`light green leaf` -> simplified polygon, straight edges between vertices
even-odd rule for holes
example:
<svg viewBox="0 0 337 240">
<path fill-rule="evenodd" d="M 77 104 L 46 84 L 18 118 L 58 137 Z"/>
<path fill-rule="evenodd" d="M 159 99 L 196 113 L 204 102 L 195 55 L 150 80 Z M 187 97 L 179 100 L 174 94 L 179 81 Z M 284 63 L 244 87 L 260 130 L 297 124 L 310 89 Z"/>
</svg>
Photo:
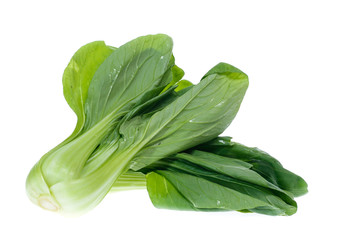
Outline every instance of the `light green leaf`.
<svg viewBox="0 0 337 240">
<path fill-rule="evenodd" d="M 163 92 L 164 92 L 168 89 L 173 86 L 179 81 L 181 80 L 184 75 L 185 74 L 183 70 L 176 65 L 175 64 L 172 68 L 172 79 L 170 83 L 164 88 Z M 174 57 L 172 55 L 172 57 L 174 61 Z"/>
<path fill-rule="evenodd" d="M 82 128 L 85 120 L 84 109 L 84 105 L 87 98 L 88 89 L 91 81 L 94 75 L 98 68 L 103 62 L 115 49 L 115 48 L 107 46 L 103 41 L 98 41 L 87 44 L 79 49 L 74 55 L 70 61 L 64 72 L 62 81 L 63 83 L 63 90 L 64 96 L 66 100 L 69 105 L 77 115 L 77 125 L 74 134 L 78 133 Z"/>
<path fill-rule="evenodd" d="M 244 74 L 241 70 L 229 64 L 221 62 L 222 63 L 219 63 L 207 72 L 202 78 L 203 79 L 210 75 L 215 74 L 224 74 L 228 72 L 236 73 L 240 73 Z"/>
<path fill-rule="evenodd" d="M 177 190 L 166 178 L 159 174 L 155 172 L 151 172 L 146 175 L 147 186 L 147 190 L 149 194 L 151 200 L 154 206 L 158 208 L 178 210 L 197 210 L 191 203 L 180 194 Z"/>
<path fill-rule="evenodd" d="M 177 84 L 177 88 L 174 90 L 177 91 L 177 92 L 182 90 L 191 86 L 193 86 L 193 83 L 189 82 L 191 81 L 185 80 L 180 80 Z"/>
</svg>

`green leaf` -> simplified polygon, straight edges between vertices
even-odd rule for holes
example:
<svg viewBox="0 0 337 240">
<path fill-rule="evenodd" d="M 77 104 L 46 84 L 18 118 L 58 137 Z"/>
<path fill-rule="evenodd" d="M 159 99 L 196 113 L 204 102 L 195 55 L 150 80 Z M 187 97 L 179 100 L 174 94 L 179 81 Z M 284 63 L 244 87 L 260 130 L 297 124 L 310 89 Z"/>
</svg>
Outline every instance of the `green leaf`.
<svg viewBox="0 0 337 240">
<path fill-rule="evenodd" d="M 164 92 L 168 89 L 173 86 L 179 81 L 181 80 L 184 75 L 185 74 L 183 70 L 176 65 L 174 65 L 171 70 L 172 75 L 172 79 L 168 85 L 166 86 L 162 92 Z M 172 61 L 174 64 L 175 59 L 173 55 L 172 56 L 171 62 Z"/>
<path fill-rule="evenodd" d="M 140 126 L 140 121 L 146 130 L 142 135 L 141 143 L 142 149 L 135 157 L 132 162 L 131 169 L 137 170 L 150 164 L 159 159 L 189 148 L 211 139 L 224 131 L 234 118 L 239 108 L 248 85 L 248 80 L 246 75 L 238 73 L 230 73 L 219 75 L 215 74 L 208 77 L 195 86 L 193 86 L 184 94 L 165 108 L 148 119 L 148 123 L 144 124 L 147 120 L 143 119 L 135 119 L 125 123 L 121 127 L 120 131 L 123 136 L 134 139 L 129 135 L 136 130 L 134 129 L 127 133 L 124 129 L 130 129 L 131 125 Z"/>
<path fill-rule="evenodd" d="M 155 172 L 151 172 L 146 175 L 147 186 L 147 190 L 149 194 L 150 198 L 152 202 L 155 207 L 164 209 L 183 210 L 197 210 L 188 200 L 184 198 L 172 184 L 163 176 Z"/>
<path fill-rule="evenodd" d="M 187 199 L 192 203 L 194 207 L 199 208 L 208 208 L 212 209 L 217 208 L 221 208 L 227 210 L 232 210 L 251 209 L 265 204 L 261 201 L 253 198 L 231 189 L 212 182 L 199 177 L 194 176 L 189 174 L 182 173 L 169 171 L 157 171 L 162 175 Z"/>
<path fill-rule="evenodd" d="M 238 143 L 232 142 L 229 137 L 220 137 L 211 141 L 198 146 L 196 149 L 211 152 L 225 157 L 236 158 L 251 164 L 254 171 L 258 173 L 262 176 L 267 180 L 280 188 L 292 193 L 296 197 L 300 196 L 307 193 L 307 184 L 304 179 L 297 175 L 284 168 L 279 161 L 274 158 L 267 153 L 257 148 L 248 147 Z"/>
<path fill-rule="evenodd" d="M 281 199 L 266 190 L 256 188 L 249 185 L 241 185 L 237 183 L 232 183 L 224 181 L 215 182 L 204 178 L 181 172 L 163 170 L 159 170 L 155 173 L 162 175 L 162 179 L 156 178 L 157 189 L 158 188 L 163 185 L 160 181 L 167 181 L 175 188 L 174 195 L 169 195 L 169 191 L 167 191 L 170 200 L 165 199 L 164 196 L 159 196 L 155 194 L 150 195 L 151 201 L 155 204 L 163 206 L 168 205 L 172 202 L 171 207 L 180 210 L 179 205 L 183 198 L 192 204 L 194 208 L 201 210 L 216 211 L 222 210 L 226 211 L 233 210 L 240 211 L 248 209 L 249 211 L 262 213 L 270 215 L 290 215 L 296 212 L 296 207 L 287 204 Z M 150 189 L 149 193 L 166 190 Z M 181 196 L 176 197 L 176 192 L 179 192 Z M 149 183 L 149 178 L 147 179 L 150 186 L 155 183 Z"/>
<path fill-rule="evenodd" d="M 42 169 L 43 165 L 47 159 L 61 148 L 74 139 L 82 129 L 85 121 L 84 109 L 83 109 L 87 96 L 88 88 L 94 74 L 103 61 L 116 49 L 108 46 L 102 41 L 97 41 L 85 45 L 78 50 L 71 59 L 64 72 L 62 81 L 63 83 L 63 92 L 66 100 L 77 116 L 77 124 L 72 134 L 61 143 L 45 154 L 37 164 L 32 169 L 26 181 L 26 186 L 27 194 L 31 201 L 38 205 L 42 206 L 46 203 L 50 207 L 58 208 L 58 203 L 53 199 L 49 197 L 50 195 L 49 186 L 46 179 L 44 177 L 45 174 Z"/>
<path fill-rule="evenodd" d="M 63 83 L 63 90 L 64 96 L 66 100 L 69 105 L 77 115 L 77 125 L 75 129 L 74 134 L 78 133 L 82 128 L 85 120 L 84 109 L 84 105 L 87 98 L 88 89 L 91 81 L 94 75 L 98 68 L 103 62 L 115 49 L 106 45 L 103 41 L 98 41 L 87 44 L 79 49 L 74 55 L 70 61 L 64 72 L 62 81 Z"/>
<path fill-rule="evenodd" d="M 176 64 L 175 67 L 174 65 L 172 69 L 173 77 L 173 82 L 176 83 L 182 79 L 185 74 L 186 73 L 182 70 L 184 69 L 179 68 Z"/>
<path fill-rule="evenodd" d="M 154 96 L 148 96 L 148 99 L 143 99 L 144 94 L 158 87 L 165 87 L 170 81 L 169 77 L 163 78 L 164 74 L 170 69 L 169 65 L 172 54 L 172 48 L 173 44 L 171 38 L 165 35 L 150 35 L 138 38 L 120 47 L 109 56 L 99 68 L 95 74 L 93 79 L 89 87 L 87 100 L 85 104 L 85 110 L 87 118 L 85 128 L 89 129 L 108 115 L 113 115 L 118 116 L 123 113 L 123 115 L 138 104 L 140 99 L 144 102 Z"/>
<path fill-rule="evenodd" d="M 191 86 L 193 86 L 193 83 L 192 83 L 187 80 L 180 80 L 177 84 L 177 88 L 174 90 L 178 92 L 182 90 Z"/>
<path fill-rule="evenodd" d="M 102 63 L 116 48 L 108 46 L 102 41 L 96 41 L 83 46 L 74 54 L 64 72 L 62 81 L 63 83 L 63 90 L 64 96 L 66 100 L 69 105 L 73 110 L 77 116 L 77 123 L 75 128 L 72 134 L 65 140 L 57 146 L 48 152 L 44 157 L 46 157 L 51 154 L 76 137 L 77 135 L 82 129 L 85 121 L 84 104 L 86 100 L 89 86 L 94 74 L 98 68 Z"/>
<path fill-rule="evenodd" d="M 158 162 L 152 167 L 156 170 L 151 170 L 164 176 L 172 185 L 176 187 L 178 192 L 192 203 L 194 207 L 209 211 L 228 210 L 248 210 L 252 212 L 257 212 L 272 215 L 291 215 L 295 213 L 297 208 L 296 203 L 293 199 L 285 194 L 277 193 L 270 189 L 259 186 L 249 182 L 244 181 L 208 170 L 203 168 L 199 165 L 192 164 L 178 159 L 164 159 Z M 162 201 L 167 203 L 165 199 L 160 199 L 152 202 L 157 202 Z M 154 194 L 155 188 L 148 194 Z M 153 184 L 148 179 L 146 184 Z M 150 196 L 151 200 L 155 197 Z M 180 198 L 175 200 L 179 202 Z M 263 208 L 264 212 L 260 209 Z"/>
<path fill-rule="evenodd" d="M 240 73 L 244 74 L 241 70 L 229 64 L 221 62 L 222 63 L 219 63 L 207 72 L 202 78 L 203 79 L 210 75 L 215 74 L 224 74 L 228 72 L 236 73 Z"/>
<path fill-rule="evenodd" d="M 282 194 L 286 194 L 292 197 L 290 193 L 286 192 L 277 186 L 271 183 L 264 178 L 252 169 L 253 165 L 239 159 L 225 157 L 211 153 L 207 152 L 194 150 L 188 154 L 186 153 L 182 153 L 175 155 L 175 157 L 186 160 L 190 162 L 198 165 L 205 168 L 216 172 L 222 174 L 244 181 L 267 188 L 278 191 Z"/>
</svg>

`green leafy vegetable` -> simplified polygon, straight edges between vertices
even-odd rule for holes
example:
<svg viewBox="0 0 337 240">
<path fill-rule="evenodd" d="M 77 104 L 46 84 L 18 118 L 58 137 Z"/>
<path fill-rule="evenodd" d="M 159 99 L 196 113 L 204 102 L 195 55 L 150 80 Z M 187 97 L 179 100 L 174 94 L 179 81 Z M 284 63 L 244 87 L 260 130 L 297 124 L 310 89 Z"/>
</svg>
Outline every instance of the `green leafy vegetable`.
<svg viewBox="0 0 337 240">
<path fill-rule="evenodd" d="M 163 34 L 142 36 L 117 48 L 108 46 L 102 41 L 89 43 L 78 50 L 72 58 L 63 74 L 63 87 L 65 99 L 77 116 L 77 123 L 74 131 L 68 138 L 44 155 L 29 173 L 26 183 L 27 194 L 34 203 L 46 209 L 56 211 L 66 215 L 77 215 L 87 212 L 99 204 L 108 192 L 115 191 L 146 188 L 154 205 L 159 208 L 202 211 L 223 211 L 234 210 L 242 212 L 253 212 L 271 215 L 292 215 L 298 209 L 293 196 L 300 196 L 307 192 L 307 185 L 303 179 L 283 168 L 280 163 L 265 152 L 233 142 L 227 137 L 218 137 L 229 125 L 237 113 L 248 86 L 248 76 L 240 70 L 226 63 L 220 63 L 207 72 L 196 85 L 183 79 L 184 71 L 176 65 L 172 50 L 173 44 L 171 38 Z"/>
</svg>

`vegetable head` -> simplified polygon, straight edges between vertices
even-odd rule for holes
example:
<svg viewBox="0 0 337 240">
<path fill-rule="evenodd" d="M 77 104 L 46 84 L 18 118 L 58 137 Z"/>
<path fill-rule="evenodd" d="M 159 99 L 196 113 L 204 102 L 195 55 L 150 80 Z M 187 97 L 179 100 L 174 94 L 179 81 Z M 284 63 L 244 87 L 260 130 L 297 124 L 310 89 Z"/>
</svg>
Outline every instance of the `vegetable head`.
<svg viewBox="0 0 337 240">
<path fill-rule="evenodd" d="M 42 157 L 29 173 L 26 183 L 27 193 L 31 201 L 43 208 L 67 215 L 76 215 L 84 213 L 98 205 L 108 192 L 124 189 L 146 188 L 154 205 L 159 208 L 204 211 L 223 211 L 234 210 L 242 212 L 253 212 L 271 215 L 292 215 L 297 211 L 297 205 L 293 198 L 307 192 L 307 185 L 303 179 L 283 168 L 280 163 L 265 152 L 233 142 L 227 137 L 218 137 L 229 125 L 237 114 L 248 85 L 248 76 L 235 67 L 225 63 L 219 63 L 205 74 L 197 85 L 183 79 L 184 71 L 176 65 L 172 50 L 173 44 L 171 38 L 162 34 L 139 37 L 117 48 L 108 46 L 102 41 L 89 43 L 78 50 L 72 58 L 63 75 L 64 97 L 77 116 L 77 124 L 72 134 L 61 143 Z"/>
<path fill-rule="evenodd" d="M 231 71 L 228 67 L 208 75 L 197 85 L 193 86 L 186 80 L 179 82 L 184 73 L 181 69 L 174 65 L 174 58 L 172 54 L 172 41 L 168 36 L 160 34 L 140 37 L 116 49 L 107 46 L 102 42 L 95 42 L 82 47 L 74 56 L 65 71 L 63 81 L 65 98 L 78 117 L 78 123 L 72 135 L 62 143 L 42 157 L 29 174 L 26 185 L 28 195 L 33 202 L 44 208 L 66 214 L 78 214 L 88 211 L 97 205 L 110 190 L 117 178 L 129 169 L 138 170 L 162 158 L 212 139 L 222 132 L 235 117 L 248 85 L 248 78 L 244 73 Z M 176 87 L 179 91 L 173 91 Z"/>
</svg>

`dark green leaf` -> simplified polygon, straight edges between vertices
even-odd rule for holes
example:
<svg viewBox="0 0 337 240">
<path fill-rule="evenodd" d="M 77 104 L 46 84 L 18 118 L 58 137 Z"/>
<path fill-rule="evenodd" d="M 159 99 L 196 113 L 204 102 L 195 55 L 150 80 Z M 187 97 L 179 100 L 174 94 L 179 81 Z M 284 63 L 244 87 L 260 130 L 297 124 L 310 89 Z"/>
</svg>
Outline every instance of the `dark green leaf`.
<svg viewBox="0 0 337 240">
<path fill-rule="evenodd" d="M 238 143 L 231 142 L 230 138 L 226 137 L 220 137 L 211 141 L 198 146 L 196 149 L 210 152 L 226 157 L 234 158 L 242 160 L 252 165 L 252 169 L 258 173 L 270 182 L 284 190 L 291 192 L 295 197 L 300 196 L 307 193 L 307 184 L 304 179 L 297 175 L 289 171 L 282 166 L 280 162 L 265 152 L 257 148 L 247 147 Z"/>
</svg>

